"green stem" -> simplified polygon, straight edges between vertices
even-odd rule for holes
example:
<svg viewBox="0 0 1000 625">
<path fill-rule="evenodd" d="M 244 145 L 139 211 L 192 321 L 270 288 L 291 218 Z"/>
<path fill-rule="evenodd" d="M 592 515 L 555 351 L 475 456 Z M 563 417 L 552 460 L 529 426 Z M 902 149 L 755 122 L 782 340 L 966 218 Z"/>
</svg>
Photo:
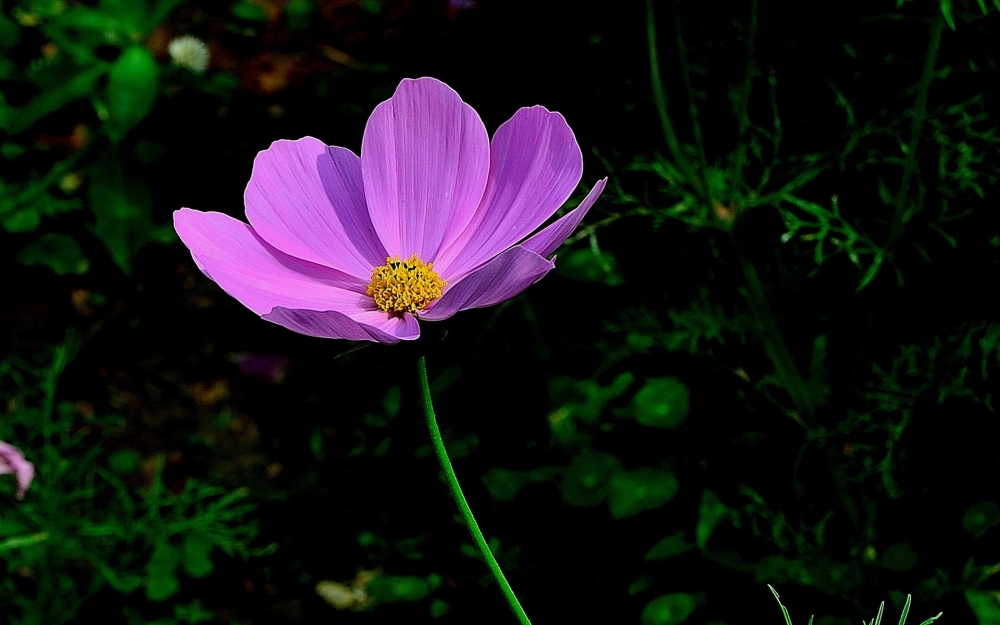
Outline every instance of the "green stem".
<svg viewBox="0 0 1000 625">
<path fill-rule="evenodd" d="M 901 239 L 906 223 L 910 216 L 907 209 L 907 200 L 913 176 L 917 173 L 917 151 L 920 137 L 927 115 L 927 105 L 929 90 L 934 78 L 937 59 L 940 49 L 944 24 L 944 20 L 939 14 L 931 26 L 930 40 L 915 104 L 900 189 L 895 199 L 894 212 L 890 229 L 890 235 L 885 246 L 886 253 L 890 256 Z"/>
<path fill-rule="evenodd" d="M 683 81 L 688 101 L 688 109 L 695 145 L 698 152 L 701 175 L 701 182 L 704 187 L 702 193 L 703 199 L 709 207 L 714 207 L 714 199 L 711 194 L 711 190 L 708 178 L 708 170 L 707 155 L 704 144 L 693 87 L 690 76 L 690 66 L 687 60 L 686 47 L 684 43 L 679 12 L 675 7 L 674 19 L 675 33 L 678 51 L 678 57 Z"/>
<path fill-rule="evenodd" d="M 667 146 L 674 160 L 689 182 L 701 194 L 701 186 L 690 163 L 684 153 L 668 111 L 667 98 L 663 83 L 660 69 L 656 27 L 654 17 L 653 0 L 647 0 L 647 41 L 650 60 L 651 83 L 654 100 Z"/>
<path fill-rule="evenodd" d="M 739 142 L 736 152 L 736 161 L 734 165 L 734 178 L 733 191 L 743 194 L 744 172 L 747 162 L 748 141 L 747 137 L 750 126 L 749 111 L 749 98 L 751 93 L 754 62 L 755 41 L 758 23 L 759 0 L 751 0 L 751 7 L 744 79 L 739 98 L 735 106 L 739 128 Z"/>
<path fill-rule="evenodd" d="M 455 502 L 458 506 L 475 543 L 492 573 L 513 612 L 522 625 L 530 625 L 530 621 L 521 606 L 492 553 L 465 498 L 447 452 L 437 423 L 431 395 L 425 359 L 422 355 L 418 362 L 418 366 L 422 397 L 426 419 L 433 446 Z"/>
<path fill-rule="evenodd" d="M 743 251 L 739 243 L 734 240 L 735 247 L 746 283 L 747 299 L 754 317 L 757 322 L 766 351 L 793 403 L 795 410 L 790 416 L 808 429 L 815 426 L 815 406 L 807 384 L 797 367 L 789 349 L 778 321 L 772 312 L 764 286 L 753 264 Z"/>
</svg>

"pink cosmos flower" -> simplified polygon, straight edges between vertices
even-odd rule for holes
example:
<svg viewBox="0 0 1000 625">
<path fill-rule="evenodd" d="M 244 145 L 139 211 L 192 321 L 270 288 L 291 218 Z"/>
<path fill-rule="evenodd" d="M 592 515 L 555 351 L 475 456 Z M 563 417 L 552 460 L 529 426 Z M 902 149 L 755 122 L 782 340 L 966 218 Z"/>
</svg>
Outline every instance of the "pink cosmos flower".
<svg viewBox="0 0 1000 625">
<path fill-rule="evenodd" d="M 13 474 L 17 482 L 16 498 L 22 499 L 33 480 L 35 473 L 34 465 L 30 462 L 26 460 L 21 450 L 3 441 L 0 441 L 0 475 L 5 474 Z"/>
<path fill-rule="evenodd" d="M 219 213 L 182 209 L 174 213 L 174 227 L 200 269 L 220 287 L 263 318 L 305 335 L 392 343 L 419 337 L 418 320 L 441 321 L 462 310 L 490 306 L 514 297 L 555 267 L 549 257 L 578 225 L 603 190 L 607 179 L 599 181 L 576 209 L 538 230 L 572 194 L 582 176 L 582 153 L 563 116 L 539 106 L 523 108 L 501 126 L 490 141 L 479 115 L 449 87 L 435 78 L 403 79 L 390 99 L 377 106 L 366 124 L 360 158 L 346 148 L 329 146 L 314 138 L 277 141 L 257 156 L 244 198 L 248 224 Z"/>
</svg>

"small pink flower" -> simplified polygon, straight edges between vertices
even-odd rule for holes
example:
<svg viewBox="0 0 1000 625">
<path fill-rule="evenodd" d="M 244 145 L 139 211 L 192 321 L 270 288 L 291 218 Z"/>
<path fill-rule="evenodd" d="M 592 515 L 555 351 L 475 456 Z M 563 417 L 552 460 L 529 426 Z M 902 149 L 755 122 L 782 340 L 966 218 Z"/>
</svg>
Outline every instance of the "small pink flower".
<svg viewBox="0 0 1000 625">
<path fill-rule="evenodd" d="M 419 337 L 418 320 L 441 321 L 462 310 L 493 305 L 516 296 L 555 267 L 549 257 L 574 230 L 603 190 L 607 179 L 599 181 L 577 208 L 542 229 L 543 225 L 571 195 L 582 176 L 582 153 L 563 116 L 539 106 L 521 108 L 497 130 L 491 141 L 478 114 L 444 83 L 432 78 L 402 80 L 391 98 L 377 106 L 367 122 L 360 157 L 346 148 L 329 146 L 314 138 L 277 141 L 258 154 L 244 198 L 249 225 L 220 213 L 181 209 L 174 214 L 174 227 L 200 269 L 230 295 L 265 319 L 310 336 L 393 343 Z"/>
<path fill-rule="evenodd" d="M 18 484 L 16 495 L 17 499 L 22 499 L 32 482 L 35 474 L 35 469 L 33 464 L 26 460 L 21 450 L 5 442 L 0 441 L 0 475 L 5 474 L 13 474 Z"/>
</svg>

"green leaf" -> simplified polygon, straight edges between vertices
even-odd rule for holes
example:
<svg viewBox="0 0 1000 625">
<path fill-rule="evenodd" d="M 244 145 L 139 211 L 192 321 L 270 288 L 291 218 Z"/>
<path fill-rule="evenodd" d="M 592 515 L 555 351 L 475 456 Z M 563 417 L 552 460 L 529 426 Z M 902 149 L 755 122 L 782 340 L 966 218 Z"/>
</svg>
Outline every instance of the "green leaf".
<svg viewBox="0 0 1000 625">
<path fill-rule="evenodd" d="M 631 472 L 617 472 L 609 480 L 610 491 L 608 503 L 611 516 L 617 519 L 631 517 L 643 511 L 660 507 L 676 495 L 679 483 L 673 473 L 659 469 L 649 468 L 641 468 Z"/>
<path fill-rule="evenodd" d="M 384 410 L 387 417 L 392 418 L 398 415 L 401 404 L 401 392 L 399 387 L 393 386 L 388 389 L 382 401 L 383 410 Z"/>
<path fill-rule="evenodd" d="M 483 477 L 483 481 L 493 498 L 499 501 L 508 501 L 514 498 L 524 484 L 524 478 L 520 472 L 507 470 L 500 468 L 493 468 Z"/>
<path fill-rule="evenodd" d="M 133 256 L 145 245 L 150 242 L 155 229 L 150 216 L 152 200 L 149 190 L 142 179 L 136 176 L 126 177 L 119 160 L 113 157 L 109 160 L 96 163 L 90 170 L 89 201 L 95 216 L 94 232 L 106 246 L 113 260 L 126 274 L 130 273 Z"/>
<path fill-rule="evenodd" d="M 378 600 L 389 602 L 404 602 L 417 601 L 424 598 L 430 591 L 429 585 L 423 578 L 415 576 L 380 576 L 371 581 L 367 587 L 368 594 Z"/>
<path fill-rule="evenodd" d="M 73 238 L 66 235 L 51 233 L 47 233 L 21 250 L 17 257 L 18 262 L 27 265 L 45 265 L 58 275 L 86 273 L 89 267 L 89 262 L 82 250 Z"/>
<path fill-rule="evenodd" d="M 589 248 L 572 251 L 560 257 L 556 266 L 559 273 L 574 280 L 603 283 L 609 286 L 616 286 L 622 283 L 624 279 L 615 271 L 618 261 L 608 252 L 602 250 L 599 254 Z"/>
<path fill-rule="evenodd" d="M 108 113 L 107 130 L 112 141 L 119 141 L 133 128 L 148 115 L 156 100 L 159 84 L 158 76 L 159 66 L 150 51 L 142 46 L 134 45 L 123 52 L 111 67 L 106 93 Z"/>
<path fill-rule="evenodd" d="M 241 0 L 233 5 L 230 10 L 232 16 L 249 21 L 262 22 L 267 21 L 267 15 L 263 8 L 251 2 L 245 0 Z"/>
<path fill-rule="evenodd" d="M 645 555 L 644 559 L 648 561 L 653 560 L 665 560 L 686 552 L 693 548 L 692 544 L 686 541 L 683 531 L 678 531 L 655 544 Z"/>
<path fill-rule="evenodd" d="M 385 539 L 370 531 L 364 531 L 358 534 L 357 541 L 358 545 L 365 548 L 381 549 L 385 549 L 388 547 L 388 543 Z"/>
<path fill-rule="evenodd" d="M 963 517 L 962 524 L 964 529 L 975 538 L 979 538 L 992 528 L 1000 524 L 1000 505 L 993 501 L 983 501 L 968 508 Z"/>
<path fill-rule="evenodd" d="M 33 545 L 48 540 L 50 536 L 48 532 L 40 532 L 40 533 L 18 536 L 14 536 L 0 540 L 0 553 Z"/>
<path fill-rule="evenodd" d="M 20 35 L 20 29 L 15 22 L 12 21 L 0 11 L 0 49 L 12 47 L 18 43 Z"/>
<path fill-rule="evenodd" d="M 651 427 L 672 428 L 676 427 L 687 417 L 689 410 L 689 392 L 686 386 L 678 379 L 674 377 L 649 379 L 633 398 L 630 410 L 638 422 Z"/>
<path fill-rule="evenodd" d="M 44 91 L 22 108 L 18 109 L 7 107 L 0 100 L 0 128 L 11 134 L 23 131 L 32 125 L 36 121 L 60 109 L 70 102 L 88 95 L 92 93 L 97 82 L 108 70 L 108 66 L 102 63 L 82 71 L 67 81 L 54 88 Z"/>
<path fill-rule="evenodd" d="M 564 473 L 563 480 L 560 487 L 563 500 L 568 504 L 576 506 L 596 506 L 608 496 L 608 482 L 614 474 L 620 471 L 620 462 L 613 456 L 595 451 L 585 451 L 574 459 Z"/>
<path fill-rule="evenodd" d="M 661 596 L 646 605 L 641 617 L 643 625 L 672 625 L 684 622 L 697 607 L 693 596 L 685 593 L 674 593 Z"/>
<path fill-rule="evenodd" d="M 176 577 L 176 570 L 180 560 L 180 555 L 176 547 L 164 542 L 157 546 L 146 568 L 146 597 L 153 601 L 164 601 L 176 593 L 179 589 L 179 582 Z"/>
<path fill-rule="evenodd" d="M 786 607 L 781 603 L 780 596 L 771 584 L 768 584 L 769 589 L 770 589 L 778 603 L 783 615 L 786 625 L 792 625 L 790 615 Z"/>
<path fill-rule="evenodd" d="M 917 563 L 917 555 L 909 544 L 901 542 L 892 545 L 885 549 L 880 557 L 880 561 L 883 567 L 896 572 L 902 572 L 910 569 Z"/>
<path fill-rule="evenodd" d="M 425 555 L 421 549 L 425 541 L 423 537 L 412 538 L 401 540 L 395 543 L 395 549 L 397 553 L 410 560 L 418 560 L 423 559 Z M 428 582 L 432 588 L 440 584 L 438 577 L 432 576 L 428 576 Z"/>
<path fill-rule="evenodd" d="M 431 616 L 434 618 L 439 618 L 445 615 L 449 611 L 450 607 L 448 603 L 441 599 L 436 599 L 431 602 L 430 609 Z"/>
<path fill-rule="evenodd" d="M 166 20 L 170 13 L 184 2 L 184 0 L 159 0 L 153 7 L 148 16 L 143 26 L 143 31 L 147 33 L 152 31 L 162 22 Z"/>
<path fill-rule="evenodd" d="M 287 26 L 291 30 L 302 30 L 307 28 L 311 23 L 311 18 L 315 8 L 313 0 L 291 0 L 285 5 L 284 12 Z"/>
<path fill-rule="evenodd" d="M 194 625 L 200 623 L 208 623 L 216 620 L 216 614 L 213 612 L 204 608 L 199 600 L 196 599 L 187 605 L 177 604 L 174 607 L 174 616 L 183 623 Z"/>
<path fill-rule="evenodd" d="M 120 449 L 110 454 L 107 460 L 109 468 L 116 473 L 127 476 L 138 472 L 141 464 L 142 455 L 137 451 L 133 449 Z"/>
<path fill-rule="evenodd" d="M 1000 625 L 1000 592 L 996 591 L 972 590 L 966 590 L 965 596 L 970 608 L 977 618 L 979 625 Z"/>
<path fill-rule="evenodd" d="M 0 154 L 3 158 L 12 160 L 20 156 L 25 153 L 26 148 L 23 146 L 13 142 L 4 142 L 0 147 Z"/>
<path fill-rule="evenodd" d="M 729 508 L 725 506 L 714 492 L 705 489 L 703 495 L 699 508 L 699 518 L 696 530 L 696 545 L 703 550 L 707 548 L 707 542 L 719 522 L 729 514 Z"/>
<path fill-rule="evenodd" d="M 140 2 L 133 0 L 101 0 L 99 7 L 100 12 L 114 18 L 120 22 L 126 36 L 133 36 L 141 34 L 146 21 L 147 14 L 146 10 L 147 6 L 146 0 Z"/>
<path fill-rule="evenodd" d="M 183 563 L 185 571 L 190 577 L 201 578 L 206 576 L 212 572 L 214 565 L 209 556 L 214 545 L 212 541 L 204 535 L 199 533 L 194 533 L 186 535 L 183 544 Z"/>
<path fill-rule="evenodd" d="M 2 216 L 2 222 L 3 228 L 9 232 L 31 232 L 35 230 L 39 227 L 41 220 L 41 216 L 38 210 L 33 206 L 28 205 L 19 210 L 6 214 Z"/>
<path fill-rule="evenodd" d="M 956 30 L 952 10 L 952 0 L 939 0 L 941 13 L 952 32 Z"/>
<path fill-rule="evenodd" d="M 58 22 L 60 27 L 78 30 L 89 30 L 102 34 L 107 33 L 128 34 L 127 25 L 117 16 L 104 11 L 81 6 L 73 6 L 58 16 Z"/>
<path fill-rule="evenodd" d="M 630 584 L 629 588 L 627 590 L 628 595 L 633 596 L 647 589 L 652 583 L 652 579 L 646 575 L 642 575 Z"/>
</svg>

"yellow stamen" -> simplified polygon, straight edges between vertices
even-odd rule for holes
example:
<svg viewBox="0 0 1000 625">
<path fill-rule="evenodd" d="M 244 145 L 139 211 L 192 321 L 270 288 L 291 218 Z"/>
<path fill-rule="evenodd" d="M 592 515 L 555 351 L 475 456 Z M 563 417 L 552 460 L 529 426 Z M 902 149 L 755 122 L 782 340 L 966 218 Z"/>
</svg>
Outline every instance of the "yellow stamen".
<svg viewBox="0 0 1000 625">
<path fill-rule="evenodd" d="M 414 313 L 424 308 L 432 301 L 441 297 L 443 288 L 446 284 L 433 269 L 433 264 L 426 264 L 414 254 L 407 261 L 400 261 L 398 257 L 387 257 L 385 265 L 373 269 L 371 281 L 366 290 L 367 295 L 372 296 L 379 309 L 399 316 L 405 312 Z"/>
</svg>

